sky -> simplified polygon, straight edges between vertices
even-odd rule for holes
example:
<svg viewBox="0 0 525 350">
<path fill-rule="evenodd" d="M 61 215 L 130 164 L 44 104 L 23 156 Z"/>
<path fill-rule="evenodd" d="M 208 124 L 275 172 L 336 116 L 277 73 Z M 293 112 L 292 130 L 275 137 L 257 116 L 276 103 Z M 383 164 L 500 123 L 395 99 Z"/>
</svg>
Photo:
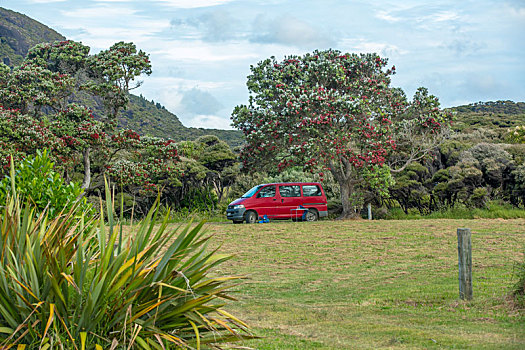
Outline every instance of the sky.
<svg viewBox="0 0 525 350">
<path fill-rule="evenodd" d="M 511 100 L 525 102 L 525 0 L 477 1 L 376 0 L 359 1 L 343 0 L 34 0 L 0 0 L 0 6 L 28 15 L 71 39 L 91 47 L 91 53 L 96 53 L 120 41 L 132 42 L 151 56 L 153 75 L 141 78 L 143 85 L 132 92 L 158 102 L 177 115 L 185 126 L 226 129 L 232 129 L 230 118 L 234 106 L 248 103 L 246 78 L 250 73 L 250 66 L 272 56 L 280 60 L 289 55 L 301 55 L 317 49 L 323 50 L 331 48 L 350 53 L 364 53 L 375 52 L 389 59 L 389 64 L 397 66 L 391 85 L 402 88 L 409 97 L 422 85 L 439 98 L 443 108 L 481 101 Z"/>
</svg>

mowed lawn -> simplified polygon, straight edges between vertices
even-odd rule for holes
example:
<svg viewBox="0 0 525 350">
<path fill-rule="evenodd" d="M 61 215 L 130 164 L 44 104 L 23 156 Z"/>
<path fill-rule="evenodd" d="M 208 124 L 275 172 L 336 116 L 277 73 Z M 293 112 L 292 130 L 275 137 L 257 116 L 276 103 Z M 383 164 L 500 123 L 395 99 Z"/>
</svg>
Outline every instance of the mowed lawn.
<svg viewBox="0 0 525 350">
<path fill-rule="evenodd" d="M 244 284 L 236 288 L 238 300 L 226 308 L 250 324 L 255 335 L 263 338 L 236 344 L 258 349 L 325 349 L 420 348 L 525 349 L 525 318 L 514 308 L 508 297 L 516 261 L 522 261 L 525 244 L 525 220 L 444 220 L 385 221 L 324 221 L 313 223 L 274 222 L 265 224 L 237 225 L 226 223 L 207 223 L 207 232 L 216 234 L 211 244 L 222 245 L 220 252 L 235 254 L 235 259 L 219 267 L 219 274 L 239 274 L 247 276 Z M 458 299 L 457 227 L 472 228 L 474 300 L 468 303 Z"/>
</svg>

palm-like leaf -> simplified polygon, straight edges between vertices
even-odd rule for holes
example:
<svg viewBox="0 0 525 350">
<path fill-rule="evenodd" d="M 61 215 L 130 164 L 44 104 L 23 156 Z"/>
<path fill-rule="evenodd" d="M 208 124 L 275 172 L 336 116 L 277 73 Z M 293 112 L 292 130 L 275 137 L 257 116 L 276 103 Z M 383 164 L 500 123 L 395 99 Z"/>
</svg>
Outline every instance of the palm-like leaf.
<svg viewBox="0 0 525 350">
<path fill-rule="evenodd" d="M 214 267 L 230 258 L 205 248 L 209 237 L 203 236 L 203 223 L 191 224 L 177 230 L 168 230 L 167 214 L 157 226 L 158 200 L 144 219 L 129 235 L 122 237 L 122 225 L 115 220 L 109 187 L 106 183 L 107 218 L 96 220 L 80 215 L 78 206 L 48 222 L 46 211 L 37 215 L 30 205 L 22 206 L 16 195 L 9 196 L 0 218 L 0 349 L 25 344 L 30 348 L 58 345 L 73 349 L 95 348 L 96 344 L 109 348 L 113 345 L 117 349 L 136 349 L 204 348 L 245 335 L 249 336 L 246 324 L 223 310 L 223 299 L 229 298 L 227 291 L 239 281 L 239 277 L 210 277 L 209 273 Z"/>
</svg>

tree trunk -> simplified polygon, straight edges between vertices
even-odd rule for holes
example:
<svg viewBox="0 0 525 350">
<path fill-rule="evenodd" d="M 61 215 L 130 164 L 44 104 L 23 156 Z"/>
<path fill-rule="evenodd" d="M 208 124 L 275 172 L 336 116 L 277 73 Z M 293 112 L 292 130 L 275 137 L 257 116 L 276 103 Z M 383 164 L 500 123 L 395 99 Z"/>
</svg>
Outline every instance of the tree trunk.
<svg viewBox="0 0 525 350">
<path fill-rule="evenodd" d="M 90 158 L 90 147 L 88 147 L 82 151 L 84 168 L 84 177 L 82 185 L 82 189 L 86 190 L 89 188 L 91 180 Z"/>
<path fill-rule="evenodd" d="M 341 196 L 341 200 L 343 211 L 338 219 L 343 219 L 354 218 L 358 217 L 354 209 L 351 204 L 350 197 L 351 193 L 353 192 L 353 188 L 352 184 L 348 181 L 340 181 L 338 180 L 340 187 Z"/>
<path fill-rule="evenodd" d="M 338 219 L 343 219 L 356 218 L 357 214 L 351 204 L 350 200 L 350 196 L 352 193 L 354 188 L 354 184 L 352 180 L 352 168 L 349 162 L 343 160 L 345 159 L 341 159 L 341 162 L 337 166 L 332 162 L 330 162 L 330 170 L 335 179 L 338 183 L 340 187 L 340 193 L 342 206 L 343 210 L 341 214 Z"/>
</svg>

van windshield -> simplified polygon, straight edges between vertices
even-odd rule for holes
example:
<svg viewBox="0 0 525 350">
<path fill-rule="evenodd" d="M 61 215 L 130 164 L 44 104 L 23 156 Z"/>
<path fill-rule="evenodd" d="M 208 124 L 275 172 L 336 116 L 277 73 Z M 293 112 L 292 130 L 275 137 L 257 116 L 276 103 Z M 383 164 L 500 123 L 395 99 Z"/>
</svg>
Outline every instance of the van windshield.
<svg viewBox="0 0 525 350">
<path fill-rule="evenodd" d="M 254 187 L 248 191 L 243 195 L 242 194 L 241 198 L 249 198 L 253 196 L 262 186 L 263 185 L 259 185 Z"/>
</svg>

